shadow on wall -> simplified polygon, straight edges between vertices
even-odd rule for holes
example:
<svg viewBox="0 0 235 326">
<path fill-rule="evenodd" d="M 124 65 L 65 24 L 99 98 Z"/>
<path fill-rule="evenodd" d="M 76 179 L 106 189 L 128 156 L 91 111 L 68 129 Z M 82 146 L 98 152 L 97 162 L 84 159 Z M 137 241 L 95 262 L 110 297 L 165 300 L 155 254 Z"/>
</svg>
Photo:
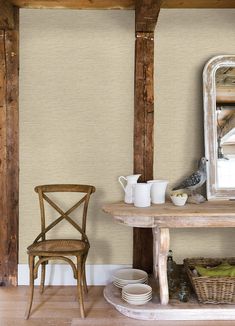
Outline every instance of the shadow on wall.
<svg viewBox="0 0 235 326">
<path fill-rule="evenodd" d="M 102 206 L 104 202 L 104 199 L 106 195 L 104 189 L 98 188 L 91 198 L 90 204 L 88 212 L 87 229 L 87 233 L 88 237 L 91 242 L 91 247 L 88 256 L 88 260 L 94 263 L 103 264 L 107 264 L 111 263 L 111 258 L 112 250 L 111 252 L 110 242 L 102 238 L 105 234 L 107 237 L 107 233 L 110 232 L 110 223 L 113 223 L 112 219 L 108 219 L 106 214 L 102 212 Z M 109 240 L 112 236 L 110 233 Z"/>
<path fill-rule="evenodd" d="M 206 258 L 217 258 L 234 257 L 234 243 L 235 245 L 234 228 L 224 228 L 221 234 L 221 228 L 211 228 L 207 229 L 203 228 L 189 228 L 187 229 L 174 229 L 170 230 L 171 238 L 171 249 L 173 249 L 174 254 L 174 258 L 176 262 L 181 264 L 185 258 L 205 257 Z M 230 239 L 230 241 L 226 241 L 226 239 Z M 189 251 L 189 244 L 190 246 L 190 254 Z"/>
</svg>

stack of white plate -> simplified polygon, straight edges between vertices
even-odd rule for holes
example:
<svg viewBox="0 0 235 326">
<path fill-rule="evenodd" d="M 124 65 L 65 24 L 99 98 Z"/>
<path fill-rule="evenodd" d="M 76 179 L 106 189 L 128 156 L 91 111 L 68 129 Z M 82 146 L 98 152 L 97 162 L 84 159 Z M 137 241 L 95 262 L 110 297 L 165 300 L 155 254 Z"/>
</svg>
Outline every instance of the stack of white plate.
<svg viewBox="0 0 235 326">
<path fill-rule="evenodd" d="M 123 288 L 125 285 L 130 284 L 143 283 L 147 283 L 148 279 L 148 275 L 145 271 L 137 269 L 130 269 L 124 268 L 126 269 L 120 269 L 114 272 L 113 275 L 113 284 L 119 288 Z"/>
<path fill-rule="evenodd" d="M 137 305 L 141 305 L 145 304 L 152 299 L 152 289 L 149 285 L 143 284 L 128 284 L 122 288 L 122 299 L 129 303 L 130 304 Z"/>
</svg>

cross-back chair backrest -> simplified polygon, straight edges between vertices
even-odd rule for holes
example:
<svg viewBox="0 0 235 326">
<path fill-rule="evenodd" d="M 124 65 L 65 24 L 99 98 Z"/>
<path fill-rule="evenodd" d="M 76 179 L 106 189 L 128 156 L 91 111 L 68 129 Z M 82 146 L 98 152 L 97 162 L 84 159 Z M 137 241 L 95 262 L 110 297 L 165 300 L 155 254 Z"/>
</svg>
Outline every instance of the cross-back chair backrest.
<svg viewBox="0 0 235 326">
<path fill-rule="evenodd" d="M 88 239 L 86 235 L 86 226 L 87 212 L 90 195 L 95 191 L 95 187 L 90 185 L 61 184 L 54 185 L 42 185 L 35 187 L 35 191 L 39 194 L 39 198 L 41 217 L 41 232 L 34 241 L 34 244 L 40 240 L 45 240 L 46 234 L 50 230 L 64 219 L 72 225 L 81 235 L 82 240 L 89 243 Z M 65 213 L 46 193 L 62 193 L 64 192 L 69 193 L 73 192 L 82 193 L 85 195 L 78 201 L 69 209 Z M 45 201 L 54 209 L 61 215 L 46 227 Z M 83 204 L 84 203 L 83 207 L 82 220 L 81 226 L 76 222 L 69 216 L 73 211 Z"/>
</svg>

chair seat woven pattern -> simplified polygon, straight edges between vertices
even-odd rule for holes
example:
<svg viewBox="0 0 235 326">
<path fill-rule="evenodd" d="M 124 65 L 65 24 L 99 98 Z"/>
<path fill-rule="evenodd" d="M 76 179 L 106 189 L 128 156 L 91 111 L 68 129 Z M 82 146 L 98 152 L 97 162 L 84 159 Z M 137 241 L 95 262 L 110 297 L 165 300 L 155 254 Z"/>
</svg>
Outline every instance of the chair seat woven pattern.
<svg viewBox="0 0 235 326">
<path fill-rule="evenodd" d="M 88 244 L 80 240 L 66 239 L 62 239 L 58 240 L 47 240 L 36 243 L 28 247 L 28 251 L 29 253 L 33 253 L 46 252 L 56 253 L 61 252 L 65 253 L 68 252 L 75 252 L 80 251 L 86 249 L 86 247 L 89 248 Z"/>
</svg>

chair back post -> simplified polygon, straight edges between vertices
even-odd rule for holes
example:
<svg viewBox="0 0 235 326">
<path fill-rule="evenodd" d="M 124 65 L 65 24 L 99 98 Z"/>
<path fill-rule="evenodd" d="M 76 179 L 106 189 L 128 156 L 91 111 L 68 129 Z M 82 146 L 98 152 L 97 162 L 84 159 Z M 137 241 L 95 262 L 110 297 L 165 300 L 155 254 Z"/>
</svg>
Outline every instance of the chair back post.
<svg viewBox="0 0 235 326">
<path fill-rule="evenodd" d="M 44 240 L 45 240 L 46 236 L 45 232 L 44 234 L 45 228 L 45 209 L 44 205 L 43 192 L 41 187 L 36 187 L 35 190 L 38 194 L 39 198 L 40 209 L 41 219 L 41 232 L 42 234 L 41 239 Z"/>
<path fill-rule="evenodd" d="M 88 206 L 91 193 L 94 192 L 92 185 L 87 192 L 86 198 L 84 204 L 83 214 L 82 223 L 82 229 L 85 234 L 86 232 L 86 228 L 87 214 Z M 82 236 L 83 241 L 85 239 L 83 239 L 84 237 Z"/>
</svg>

